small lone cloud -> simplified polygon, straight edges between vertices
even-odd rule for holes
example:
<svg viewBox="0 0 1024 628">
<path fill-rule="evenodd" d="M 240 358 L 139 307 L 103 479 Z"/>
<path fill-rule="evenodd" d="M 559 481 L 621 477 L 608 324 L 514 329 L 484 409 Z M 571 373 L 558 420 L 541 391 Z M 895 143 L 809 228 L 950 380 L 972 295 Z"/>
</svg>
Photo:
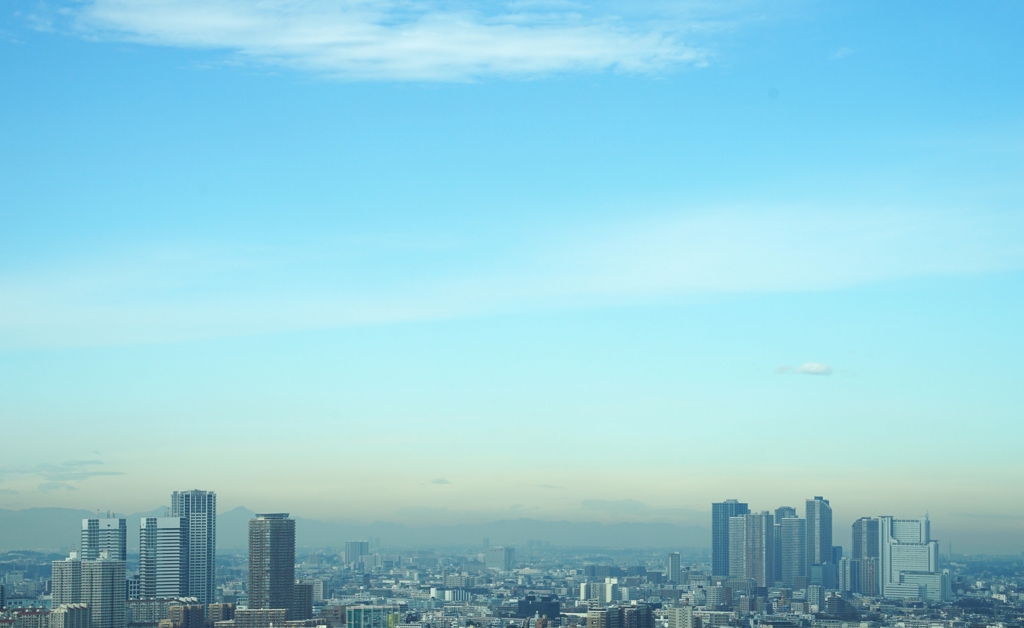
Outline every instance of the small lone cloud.
<svg viewBox="0 0 1024 628">
<path fill-rule="evenodd" d="M 446 485 L 451 484 L 451 482 L 444 478 L 435 478 L 437 479 L 433 479 L 429 482 L 432 484 L 439 485 Z"/>
<path fill-rule="evenodd" d="M 775 369 L 775 374 L 785 374 L 790 373 L 793 369 L 793 367 L 788 365 L 781 365 Z"/>
<path fill-rule="evenodd" d="M 808 362 L 795 369 L 797 373 L 808 375 L 820 375 L 827 376 L 833 373 L 832 367 L 824 363 Z"/>
<path fill-rule="evenodd" d="M 854 50 L 848 47 L 841 47 L 834 52 L 833 55 L 834 58 L 839 59 L 844 58 L 853 54 Z"/>
</svg>

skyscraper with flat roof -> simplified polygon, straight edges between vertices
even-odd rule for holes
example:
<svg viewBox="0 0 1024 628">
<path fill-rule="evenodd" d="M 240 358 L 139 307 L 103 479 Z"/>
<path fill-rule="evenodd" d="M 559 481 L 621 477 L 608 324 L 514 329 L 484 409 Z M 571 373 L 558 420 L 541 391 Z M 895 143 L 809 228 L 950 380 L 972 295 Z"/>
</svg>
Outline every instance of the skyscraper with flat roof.
<svg viewBox="0 0 1024 628">
<path fill-rule="evenodd" d="M 723 502 L 712 504 L 712 575 L 719 576 L 730 576 L 730 518 L 747 514 L 749 512 L 748 505 L 732 498 Z"/>
<path fill-rule="evenodd" d="M 139 598 L 144 599 L 169 598 L 188 595 L 189 580 L 188 575 L 188 532 L 187 519 L 183 517 L 151 517 L 141 519 L 139 555 Z"/>
<path fill-rule="evenodd" d="M 930 522 L 927 516 L 919 519 L 897 519 L 893 517 L 884 516 L 879 518 L 879 533 L 880 591 L 883 596 L 889 598 L 921 598 L 936 601 L 947 601 L 950 596 L 949 573 L 939 571 L 939 553 L 938 542 L 930 538 Z"/>
<path fill-rule="evenodd" d="M 775 546 L 774 566 L 775 572 L 775 581 L 781 583 L 783 579 L 782 572 L 783 553 L 782 550 L 782 541 L 781 520 L 785 518 L 797 518 L 796 508 L 785 506 L 776 509 L 774 514 L 775 528 L 774 538 Z"/>
<path fill-rule="evenodd" d="M 760 513 L 745 515 L 745 578 L 753 579 L 757 587 L 773 587 L 775 581 L 774 558 L 775 553 L 774 532 L 774 517 L 768 510 Z"/>
<path fill-rule="evenodd" d="M 668 555 L 667 566 L 667 574 L 666 574 L 668 582 L 674 584 L 679 584 L 680 580 L 681 569 L 680 552 L 673 552 Z"/>
<path fill-rule="evenodd" d="M 832 564 L 832 510 L 828 501 L 819 495 L 814 498 L 806 500 L 807 558 L 808 565 Z"/>
<path fill-rule="evenodd" d="M 781 569 L 781 579 L 783 586 L 791 588 L 802 588 L 806 587 L 807 571 L 806 551 L 807 547 L 806 534 L 806 519 L 787 517 L 780 522 L 779 526 L 782 538 L 781 543 L 782 564 Z"/>
<path fill-rule="evenodd" d="M 62 605 L 54 608 L 49 618 L 49 628 L 91 628 L 91 612 L 89 608 L 86 604 L 77 603 Z"/>
<path fill-rule="evenodd" d="M 249 521 L 249 569 L 248 606 L 252 609 L 292 609 L 295 581 L 294 575 L 295 553 L 295 521 L 289 518 L 287 513 L 258 514 Z"/>
<path fill-rule="evenodd" d="M 62 605 L 77 604 L 82 601 L 82 561 L 78 558 L 78 553 L 73 551 L 67 559 L 53 561 L 52 565 L 51 586 L 51 605 L 55 608 Z"/>
<path fill-rule="evenodd" d="M 81 545 L 79 556 L 82 560 L 97 560 L 102 552 L 106 551 L 111 560 L 126 560 L 126 543 L 127 535 L 126 520 L 122 518 L 106 517 L 108 518 L 91 518 L 82 520 Z"/>
<path fill-rule="evenodd" d="M 485 554 L 485 564 L 488 569 L 495 569 L 502 572 L 507 572 L 511 571 L 515 560 L 515 552 L 513 547 L 497 546 L 488 549 Z"/>
<path fill-rule="evenodd" d="M 184 518 L 187 528 L 187 571 L 188 583 L 187 596 L 196 597 L 203 605 L 214 602 L 216 555 L 216 495 L 213 491 L 196 490 L 173 492 L 171 498 L 171 508 L 170 517 Z"/>
<path fill-rule="evenodd" d="M 81 602 L 88 605 L 91 611 L 91 628 L 126 628 L 126 610 L 125 561 L 111 558 L 105 550 L 97 560 L 82 560 L 82 591 Z"/>
<path fill-rule="evenodd" d="M 369 554 L 369 542 L 365 541 L 347 541 L 345 545 L 345 561 L 348 563 L 356 564 L 360 562 L 361 558 Z"/>
<path fill-rule="evenodd" d="M 746 577 L 746 515 L 729 517 L 728 552 L 729 564 L 727 574 L 731 579 L 742 579 Z"/>
<path fill-rule="evenodd" d="M 879 519 L 871 517 L 862 517 L 852 524 L 852 546 L 851 559 L 857 559 L 878 558 L 879 554 Z"/>
</svg>

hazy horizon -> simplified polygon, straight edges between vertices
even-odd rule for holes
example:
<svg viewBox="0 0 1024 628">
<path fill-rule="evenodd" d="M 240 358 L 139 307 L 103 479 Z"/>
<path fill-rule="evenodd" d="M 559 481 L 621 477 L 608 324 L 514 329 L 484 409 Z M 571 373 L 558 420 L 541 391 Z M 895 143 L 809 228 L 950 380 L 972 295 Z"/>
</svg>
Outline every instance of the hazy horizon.
<svg viewBox="0 0 1024 628">
<path fill-rule="evenodd" d="M 668 523 L 709 528 L 710 503 L 736 497 L 760 512 L 823 494 L 835 509 L 835 537 L 847 545 L 850 524 L 861 515 L 929 516 L 943 552 L 1024 552 L 1024 505 L 1012 488 L 1024 481 L 1018 426 L 1024 409 L 1024 62 L 1022 4 L 761 2 L 686 3 L 438 2 L 273 2 L 109 0 L 12 2 L 0 11 L 0 263 L 0 508 L 60 507 L 142 512 L 165 502 L 172 491 L 196 487 L 218 492 L 222 512 L 241 506 L 327 521 L 453 525 L 525 517 L 548 521 Z"/>
</svg>

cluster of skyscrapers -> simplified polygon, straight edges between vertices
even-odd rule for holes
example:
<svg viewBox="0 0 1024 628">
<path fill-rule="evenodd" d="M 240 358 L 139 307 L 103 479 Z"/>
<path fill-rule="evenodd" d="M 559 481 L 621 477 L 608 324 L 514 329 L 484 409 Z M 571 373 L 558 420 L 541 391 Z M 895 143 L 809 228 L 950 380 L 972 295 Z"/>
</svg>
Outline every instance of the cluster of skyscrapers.
<svg viewBox="0 0 1024 628">
<path fill-rule="evenodd" d="M 750 512 L 748 504 L 732 499 L 712 504 L 712 572 L 714 576 L 749 581 L 756 587 L 782 587 L 802 590 L 810 586 L 889 598 L 919 598 L 941 602 L 950 598 L 949 573 L 939 569 L 938 542 L 930 538 L 930 523 L 927 516 L 917 519 L 899 519 L 889 516 L 859 518 L 853 525 L 852 554 L 843 557 L 842 547 L 833 545 L 833 526 L 832 509 L 827 499 L 818 496 L 806 500 L 803 519 L 793 507 L 780 507 L 774 511 Z"/>
<path fill-rule="evenodd" d="M 139 573 L 137 578 L 126 579 L 126 519 L 112 517 L 83 519 L 80 549 L 52 565 L 52 606 L 61 617 L 69 617 L 57 628 L 125 628 L 128 600 L 189 600 L 181 612 L 195 612 L 202 620 L 207 608 L 226 606 L 214 604 L 216 553 L 216 494 L 210 491 L 193 490 L 172 493 L 168 516 L 142 518 L 139 532 Z M 295 521 L 283 513 L 257 514 L 249 523 L 248 609 L 221 613 L 212 624 L 222 628 L 234 628 L 236 619 L 243 628 L 253 628 L 293 620 L 304 620 L 312 617 L 313 585 L 295 581 Z"/>
<path fill-rule="evenodd" d="M 112 517 L 83 519 L 80 547 L 66 559 L 52 562 L 52 608 L 69 617 L 67 628 L 125 628 L 127 598 L 153 599 L 190 597 L 202 604 L 213 603 L 214 597 L 216 542 L 216 496 L 213 492 L 194 490 L 172 493 L 169 516 L 142 518 L 139 534 L 139 575 L 137 579 L 126 580 L 127 528 L 125 519 Z"/>
</svg>

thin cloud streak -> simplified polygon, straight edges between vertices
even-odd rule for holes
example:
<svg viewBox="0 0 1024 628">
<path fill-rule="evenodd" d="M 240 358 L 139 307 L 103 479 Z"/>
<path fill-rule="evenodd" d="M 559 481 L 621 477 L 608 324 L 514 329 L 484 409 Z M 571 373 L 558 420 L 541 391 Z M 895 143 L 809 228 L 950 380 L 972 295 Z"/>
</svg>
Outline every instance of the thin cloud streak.
<svg viewBox="0 0 1024 628">
<path fill-rule="evenodd" d="M 722 211 L 587 228 L 570 228 L 532 239 L 467 250 L 455 243 L 450 250 L 364 251 L 355 256 L 333 253 L 333 242 L 313 239 L 287 247 L 242 246 L 174 255 L 137 250 L 97 261 L 69 260 L 62 269 L 0 273 L 0 348 L 156 343 L 357 325 L 447 319 L 529 311 L 645 303 L 694 294 L 765 293 L 834 290 L 876 282 L 926 276 L 961 275 L 1024 269 L 1024 220 L 1010 215 L 975 216 L 945 212 L 817 212 L 786 210 L 756 212 Z"/>
<path fill-rule="evenodd" d="M 490 75 L 523 76 L 565 72 L 617 70 L 627 72 L 651 73 L 679 66 L 706 64 L 707 51 L 683 43 L 681 33 L 689 24 L 674 23 L 669 27 L 624 20 L 613 14 L 586 16 L 575 6 L 504 6 L 502 11 L 489 15 L 436 2 L 403 2 L 372 0 L 339 3 L 320 0 L 278 0 L 258 3 L 235 0 L 93 0 L 75 12 L 75 29 L 91 38 L 133 41 L 142 44 L 227 51 L 261 63 L 288 66 L 350 80 L 462 81 Z"/>
</svg>

